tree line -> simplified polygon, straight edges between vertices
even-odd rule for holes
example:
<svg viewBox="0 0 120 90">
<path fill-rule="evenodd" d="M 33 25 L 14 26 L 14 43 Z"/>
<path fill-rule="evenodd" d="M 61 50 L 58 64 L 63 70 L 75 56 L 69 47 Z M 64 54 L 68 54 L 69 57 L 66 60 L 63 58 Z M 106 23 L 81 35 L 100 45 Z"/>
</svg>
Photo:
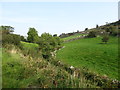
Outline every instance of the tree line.
<svg viewBox="0 0 120 90">
<path fill-rule="evenodd" d="M 9 45 L 12 44 L 17 45 L 15 46 L 21 47 L 21 43 L 20 42 L 22 41 L 31 43 L 35 43 L 39 45 L 39 49 L 42 53 L 43 58 L 48 59 L 52 56 L 51 52 L 55 52 L 53 51 L 57 50 L 62 47 L 62 42 L 60 38 L 60 37 L 57 36 L 57 34 L 52 35 L 48 33 L 45 33 L 41 34 L 41 36 L 38 35 L 38 31 L 34 28 L 29 28 L 29 30 L 27 34 L 28 35 L 26 40 L 24 37 L 25 36 L 16 35 L 18 34 L 13 34 L 14 30 L 14 28 L 10 26 L 0 26 L 0 32 L 2 35 L 2 37 L 0 41 L 2 42 L 2 46 L 4 47 L 9 44 Z"/>
</svg>

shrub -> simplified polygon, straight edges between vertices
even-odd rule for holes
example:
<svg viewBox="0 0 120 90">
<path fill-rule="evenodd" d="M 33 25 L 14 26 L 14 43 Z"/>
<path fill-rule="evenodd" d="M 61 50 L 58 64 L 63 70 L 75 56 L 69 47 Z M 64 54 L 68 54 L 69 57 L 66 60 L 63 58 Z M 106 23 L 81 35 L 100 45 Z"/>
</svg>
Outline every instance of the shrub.
<svg viewBox="0 0 120 90">
<path fill-rule="evenodd" d="M 2 35 L 2 42 L 3 46 L 6 44 L 10 44 L 19 45 L 20 43 L 20 36 L 15 34 L 6 34 Z"/>
<path fill-rule="evenodd" d="M 5 34 L 12 34 L 10 33 L 14 32 L 14 28 L 10 26 L 0 26 L 0 33 Z"/>
<path fill-rule="evenodd" d="M 107 35 L 103 36 L 102 41 L 102 42 L 107 43 L 109 39 L 109 37 L 110 36 Z"/>
<path fill-rule="evenodd" d="M 22 41 L 26 42 L 27 40 L 23 37 L 25 36 L 20 36 L 21 40 Z"/>
<path fill-rule="evenodd" d="M 2 36 L 0 39 L 2 42 L 3 47 L 4 45 L 9 44 L 19 45 L 20 43 L 20 36 L 16 34 L 12 34 L 13 31 L 14 33 L 14 28 L 10 26 L 0 26 L 0 33 Z"/>
<path fill-rule="evenodd" d="M 88 35 L 86 36 L 89 38 L 91 38 L 96 37 L 96 32 L 94 31 L 90 31 Z"/>
</svg>

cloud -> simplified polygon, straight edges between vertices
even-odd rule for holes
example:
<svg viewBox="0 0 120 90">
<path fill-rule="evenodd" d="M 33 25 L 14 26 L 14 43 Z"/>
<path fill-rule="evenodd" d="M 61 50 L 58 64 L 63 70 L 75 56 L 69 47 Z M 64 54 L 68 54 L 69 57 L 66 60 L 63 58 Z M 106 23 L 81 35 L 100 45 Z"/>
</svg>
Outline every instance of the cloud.
<svg viewBox="0 0 120 90">
<path fill-rule="evenodd" d="M 26 17 L 17 17 L 13 18 L 12 16 L 12 18 L 8 17 L 2 17 L 2 22 L 9 22 L 14 23 L 18 23 L 22 24 L 20 23 L 24 24 L 28 23 L 26 24 L 35 24 L 36 22 L 36 24 L 42 21 L 46 21 L 48 19 L 44 18 L 40 18 Z"/>
</svg>

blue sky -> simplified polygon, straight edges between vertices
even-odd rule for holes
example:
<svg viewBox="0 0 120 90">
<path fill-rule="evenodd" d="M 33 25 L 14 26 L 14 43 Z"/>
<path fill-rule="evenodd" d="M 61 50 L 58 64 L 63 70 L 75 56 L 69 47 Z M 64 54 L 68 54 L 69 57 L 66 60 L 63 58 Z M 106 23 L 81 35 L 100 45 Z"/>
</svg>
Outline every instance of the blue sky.
<svg viewBox="0 0 120 90">
<path fill-rule="evenodd" d="M 14 33 L 26 36 L 29 29 L 29 27 L 33 27 L 39 32 L 39 36 L 42 33 L 47 32 L 53 34 L 58 34 L 70 32 L 77 31 L 77 30 L 82 31 L 86 28 L 93 28 L 97 25 L 96 24 L 100 25 L 104 25 L 106 21 L 107 22 L 113 22 L 118 20 L 118 3 L 116 2 L 2 2 L 1 5 L 1 10 L 0 15 L 2 22 L 0 22 L 0 25 L 9 25 L 15 28 Z"/>
</svg>

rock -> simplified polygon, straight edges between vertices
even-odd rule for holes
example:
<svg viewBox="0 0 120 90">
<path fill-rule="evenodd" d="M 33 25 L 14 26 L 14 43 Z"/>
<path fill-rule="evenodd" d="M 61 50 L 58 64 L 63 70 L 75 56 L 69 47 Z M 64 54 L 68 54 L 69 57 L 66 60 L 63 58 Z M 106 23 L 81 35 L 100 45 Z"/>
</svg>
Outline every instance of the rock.
<svg viewBox="0 0 120 90">
<path fill-rule="evenodd" d="M 71 66 L 69 67 L 72 69 L 75 67 Z"/>
</svg>

